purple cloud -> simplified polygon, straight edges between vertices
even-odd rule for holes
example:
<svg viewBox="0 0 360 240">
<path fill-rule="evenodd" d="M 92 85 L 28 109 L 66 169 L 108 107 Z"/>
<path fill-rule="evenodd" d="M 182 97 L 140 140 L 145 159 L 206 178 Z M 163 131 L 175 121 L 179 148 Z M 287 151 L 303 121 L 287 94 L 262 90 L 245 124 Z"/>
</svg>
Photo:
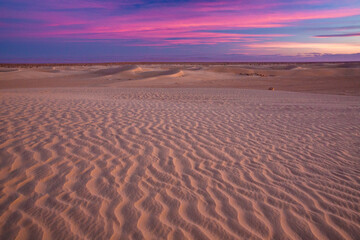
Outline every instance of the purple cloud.
<svg viewBox="0 0 360 240">
<path fill-rule="evenodd" d="M 115 42 L 123 47 L 133 47 L 134 51 L 142 52 L 141 47 L 147 47 L 153 51 L 170 47 L 174 49 L 173 53 L 183 53 L 186 46 L 212 46 L 205 51 L 220 54 L 227 54 L 235 49 L 237 53 L 250 53 L 254 55 L 261 55 L 265 51 L 273 51 L 277 54 L 283 54 L 291 49 L 294 54 L 310 51 L 318 51 L 322 53 L 329 53 L 328 46 L 335 47 L 325 38 L 338 37 L 357 37 L 360 33 L 344 33 L 325 35 L 318 35 L 304 26 L 310 26 L 336 31 L 356 28 L 338 27 L 339 23 L 344 26 L 354 25 L 360 14 L 360 2 L 353 0 L 340 1 L 330 0 L 325 1 L 317 0 L 296 0 L 292 1 L 280 0 L 269 1 L 265 0 L 247 1 L 243 0 L 199 1 L 181 1 L 173 0 L 165 1 L 126 0 L 122 1 L 108 0 L 66 0 L 62 1 L 50 0 L 35 0 L 31 2 L 24 0 L 3 0 L 0 9 L 0 41 L 9 43 L 12 47 L 6 49 L 4 44 L 0 45 L 0 50 L 10 56 L 17 48 L 12 46 L 16 43 L 32 42 L 46 44 L 51 42 L 66 43 L 89 43 L 94 42 L 106 44 Z M 348 53 L 348 45 L 338 44 L 336 49 L 342 53 Z M 298 30 L 287 32 L 288 28 L 298 26 Z M 251 30 L 248 32 L 235 32 L 239 29 Z M 315 43 L 310 41 L 314 35 L 317 39 Z M 72 48 L 71 52 L 76 53 L 76 49 Z"/>
<path fill-rule="evenodd" d="M 360 36 L 360 32 L 356 33 L 352 33 L 342 34 L 338 34 L 322 35 L 318 35 L 314 37 L 318 38 L 325 38 L 340 37 L 351 37 Z"/>
</svg>

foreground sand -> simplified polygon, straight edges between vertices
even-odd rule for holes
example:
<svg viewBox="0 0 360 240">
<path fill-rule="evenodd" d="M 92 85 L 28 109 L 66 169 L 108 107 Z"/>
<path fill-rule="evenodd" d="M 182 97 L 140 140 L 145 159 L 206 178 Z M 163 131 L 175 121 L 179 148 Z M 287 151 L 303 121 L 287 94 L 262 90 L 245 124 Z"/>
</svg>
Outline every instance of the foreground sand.
<svg viewBox="0 0 360 240">
<path fill-rule="evenodd" d="M 43 88 L 39 89 L 9 89 L 0 91 L 0 239 L 167 239 L 360 239 L 360 97 L 258 90 L 187 88 L 166 89 L 76 88 Z"/>
</svg>

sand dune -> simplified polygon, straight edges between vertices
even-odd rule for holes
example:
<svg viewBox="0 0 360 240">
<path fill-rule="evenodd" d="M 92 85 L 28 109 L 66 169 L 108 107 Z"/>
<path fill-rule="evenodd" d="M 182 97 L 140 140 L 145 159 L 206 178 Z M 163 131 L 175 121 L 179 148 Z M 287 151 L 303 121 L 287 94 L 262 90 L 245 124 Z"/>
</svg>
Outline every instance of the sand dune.
<svg viewBox="0 0 360 240">
<path fill-rule="evenodd" d="M 143 70 L 138 66 L 134 65 L 125 65 L 127 66 L 117 67 L 116 67 L 101 69 L 94 71 L 93 74 L 100 76 L 105 76 L 112 75 L 120 73 L 129 73 L 129 72 L 133 73 L 138 72 Z"/>
<path fill-rule="evenodd" d="M 360 235 L 360 124 L 360 100 L 358 96 L 347 96 L 255 90 L 191 88 L 160 89 L 132 88 L 94 88 L 81 88 L 8 89 L 0 91 L 0 239 L 296 239 L 358 239 Z M 104 69 L 103 74 L 120 71 Z"/>
<path fill-rule="evenodd" d="M 18 69 L 16 68 L 0 68 L 0 72 L 11 72 L 18 71 Z"/>
<path fill-rule="evenodd" d="M 142 78 L 149 78 L 166 77 L 180 77 L 184 76 L 184 72 L 178 69 L 169 69 L 171 70 L 159 71 L 154 71 L 142 72 L 141 74 Z"/>
<path fill-rule="evenodd" d="M 18 88 L 69 87 L 129 87 L 133 88 L 144 87 L 177 88 L 192 87 L 201 88 L 232 88 L 265 90 L 273 87 L 278 91 L 286 91 L 339 94 L 344 95 L 360 95 L 360 63 L 298 63 L 280 64 L 270 63 L 226 64 L 214 63 L 210 64 L 192 63 L 181 64 L 177 63 L 169 64 L 122 64 L 84 65 L 31 65 L 27 66 L 17 65 L 1 65 L 0 72 L 0 89 Z"/>
</svg>

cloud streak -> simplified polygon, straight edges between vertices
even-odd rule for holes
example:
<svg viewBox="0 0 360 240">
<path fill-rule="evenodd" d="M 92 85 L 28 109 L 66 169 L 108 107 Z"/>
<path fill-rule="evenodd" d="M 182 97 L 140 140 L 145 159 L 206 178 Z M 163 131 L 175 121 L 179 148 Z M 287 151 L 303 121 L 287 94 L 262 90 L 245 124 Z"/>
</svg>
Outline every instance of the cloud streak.
<svg viewBox="0 0 360 240">
<path fill-rule="evenodd" d="M 239 49 L 244 52 L 249 52 L 260 55 L 262 51 L 268 51 L 270 46 L 279 43 L 290 46 L 296 50 L 313 49 L 330 53 L 325 47 L 335 47 L 326 42 L 309 44 L 309 39 L 316 38 L 324 41 L 328 38 L 343 37 L 358 37 L 360 33 L 327 33 L 332 29 L 347 30 L 338 26 L 321 25 L 317 27 L 318 31 L 323 31 L 325 34 L 311 34 L 311 30 L 303 30 L 287 32 L 284 30 L 295 26 L 300 26 L 304 23 L 325 23 L 331 19 L 360 18 L 360 4 L 355 1 L 347 0 L 343 5 L 334 0 L 323 1 L 311 0 L 295 1 L 276 0 L 271 2 L 263 0 L 255 0 L 251 2 L 242 0 L 202 1 L 156 1 L 74 0 L 54 1 L 34 0 L 31 4 L 24 0 L 4 0 L 0 10 L 0 41 L 9 41 L 20 40 L 27 41 L 90 42 L 94 41 L 99 42 L 116 41 L 123 46 L 154 47 L 176 47 L 180 53 L 185 45 L 211 45 L 225 52 L 234 49 Z M 251 29 L 252 33 L 232 33 L 231 29 Z M 280 33 L 270 32 L 275 29 L 285 29 Z M 281 53 L 284 47 L 272 47 Z M 341 49 L 347 54 L 348 50 L 344 45 Z M 226 30 L 230 32 L 220 32 Z"/>
<path fill-rule="evenodd" d="M 338 34 L 322 35 L 318 35 L 314 37 L 318 38 L 325 38 L 340 37 L 353 37 L 360 36 L 360 32 L 356 32 L 358 33 L 354 33 Z"/>
<path fill-rule="evenodd" d="M 360 43 L 312 43 L 290 42 L 269 42 L 267 43 L 255 43 L 247 44 L 248 48 L 258 49 L 262 49 L 269 52 L 277 52 L 291 54 L 292 51 L 294 55 L 297 54 L 317 52 L 319 53 L 338 54 L 351 54 L 360 53 Z"/>
</svg>

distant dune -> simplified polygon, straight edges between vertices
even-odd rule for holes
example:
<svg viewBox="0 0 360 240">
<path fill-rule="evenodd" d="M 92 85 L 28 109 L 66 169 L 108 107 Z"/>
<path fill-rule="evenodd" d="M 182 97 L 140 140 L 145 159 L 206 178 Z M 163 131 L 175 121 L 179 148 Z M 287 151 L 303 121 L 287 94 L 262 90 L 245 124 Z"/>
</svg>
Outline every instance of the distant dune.
<svg viewBox="0 0 360 240">
<path fill-rule="evenodd" d="M 65 65 L 22 65 L 1 65 L 0 70 L 0 89 L 12 88 L 57 87 L 149 87 L 173 88 L 194 87 L 227 88 L 256 89 L 263 90 L 273 87 L 277 90 L 286 91 L 321 93 L 348 95 L 360 95 L 360 63 L 295 63 L 239 64 L 220 64 L 188 63 L 186 64 L 141 64 Z"/>
<path fill-rule="evenodd" d="M 359 68 L 336 64 L 324 66 L 320 64 L 287 66 L 259 65 L 156 65 L 43 66 L 31 68 L 1 68 L 0 73 L 0 233 L 0 239 L 360 239 L 360 115 Z M 268 91 L 269 87 L 274 87 L 276 91 Z M 252 88 L 261 90 L 239 89 Z"/>
<path fill-rule="evenodd" d="M 137 72 L 142 70 L 139 66 L 133 65 L 128 65 L 120 67 L 102 68 L 98 70 L 94 71 L 93 70 L 93 74 L 95 74 L 99 76 L 107 76 L 116 74 L 120 73 L 133 72 L 131 73 Z"/>
</svg>

